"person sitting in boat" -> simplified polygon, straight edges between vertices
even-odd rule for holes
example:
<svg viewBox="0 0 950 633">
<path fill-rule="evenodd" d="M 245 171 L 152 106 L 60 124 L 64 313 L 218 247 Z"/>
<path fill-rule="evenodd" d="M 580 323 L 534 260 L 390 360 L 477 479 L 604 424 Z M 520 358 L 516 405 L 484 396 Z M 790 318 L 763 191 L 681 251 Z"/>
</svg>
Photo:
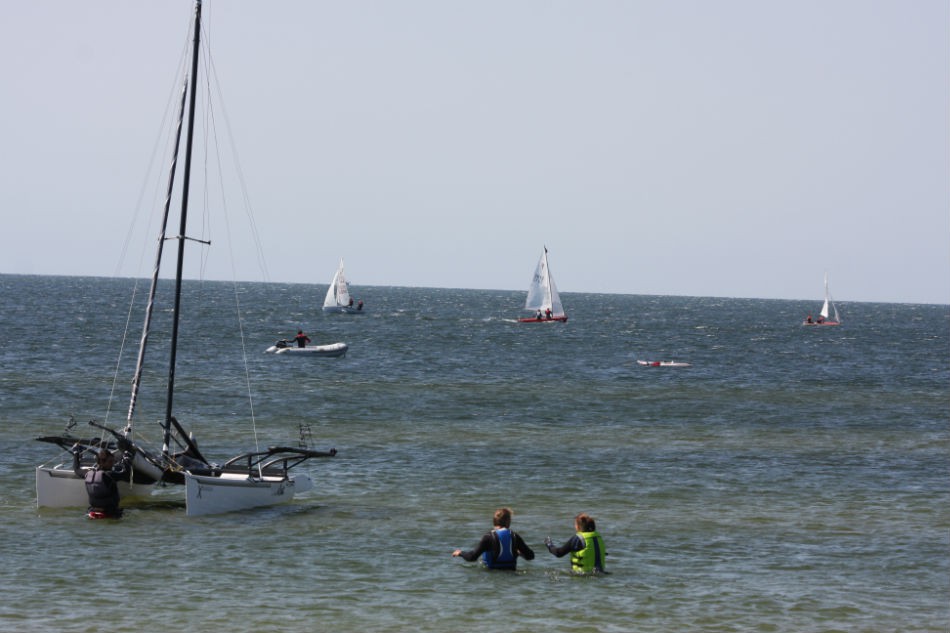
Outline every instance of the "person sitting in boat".
<svg viewBox="0 0 950 633">
<path fill-rule="evenodd" d="M 533 560 L 534 552 L 527 546 L 522 537 L 510 529 L 512 513 L 509 508 L 500 508 L 493 514 L 493 529 L 482 537 L 475 549 L 467 551 L 456 549 L 452 552 L 453 557 L 460 557 L 469 562 L 473 562 L 481 556 L 486 567 L 492 569 L 516 570 L 517 559 L 519 555 L 526 560 Z"/>
<path fill-rule="evenodd" d="M 536 316 L 536 319 L 539 321 L 543 319 L 543 317 L 541 309 L 538 309 Z"/>
<path fill-rule="evenodd" d="M 813 319 L 811 314 L 809 314 L 806 319 L 806 323 L 810 324 L 813 323 Z"/>
<path fill-rule="evenodd" d="M 83 473 L 80 463 L 80 455 L 83 450 L 79 445 L 73 447 L 73 469 L 76 475 L 84 479 L 89 504 L 88 513 L 110 518 L 119 518 L 123 512 L 119 506 L 120 498 L 117 482 L 123 479 L 133 456 L 131 452 L 125 451 L 120 462 L 116 463 L 113 453 L 104 447 L 100 449 L 96 457 L 96 465 Z"/>
<path fill-rule="evenodd" d="M 607 554 L 603 539 L 597 532 L 594 518 L 585 513 L 580 513 L 575 518 L 574 525 L 576 533 L 560 547 L 555 546 L 550 537 L 545 538 L 544 542 L 549 552 L 560 558 L 569 553 L 571 554 L 571 567 L 573 573 L 606 573 L 605 566 L 605 559 Z"/>
<path fill-rule="evenodd" d="M 553 316 L 553 314 L 551 309 L 550 307 L 545 309 L 545 316 L 547 320 L 551 320 Z"/>
<path fill-rule="evenodd" d="M 307 344 L 311 342 L 310 338 L 300 330 L 298 330 L 297 334 L 293 339 L 296 343 L 298 348 L 305 348 Z"/>
<path fill-rule="evenodd" d="M 360 311 L 363 309 L 363 301 L 364 300 L 360 299 L 357 304 L 357 310 Z"/>
<path fill-rule="evenodd" d="M 819 316 L 817 320 L 818 325 L 819 324 L 821 324 L 824 322 L 824 318 L 823 316 Z"/>
<path fill-rule="evenodd" d="M 354 302 L 352 297 L 350 297 L 348 303 L 348 307 L 353 307 Z"/>
</svg>

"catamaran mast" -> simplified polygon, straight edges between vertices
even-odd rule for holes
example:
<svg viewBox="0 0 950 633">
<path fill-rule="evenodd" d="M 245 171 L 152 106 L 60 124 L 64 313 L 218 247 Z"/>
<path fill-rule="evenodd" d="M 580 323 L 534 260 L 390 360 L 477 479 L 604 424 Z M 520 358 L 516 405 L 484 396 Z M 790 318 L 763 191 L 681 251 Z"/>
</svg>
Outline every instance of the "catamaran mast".
<svg viewBox="0 0 950 633">
<path fill-rule="evenodd" d="M 175 142 L 168 182 L 162 221 L 158 241 L 157 255 L 151 281 L 135 372 L 132 382 L 132 389 L 127 418 L 127 424 L 124 430 L 126 438 L 131 433 L 133 417 L 140 388 L 143 369 L 159 275 L 164 243 L 166 238 L 167 225 L 172 198 L 179 150 L 187 90 L 187 82 L 184 82 L 182 89 Z"/>
<path fill-rule="evenodd" d="M 173 399 L 180 312 L 184 255 L 187 221 L 195 116 L 197 80 L 201 23 L 201 0 L 196 0 L 195 19 L 191 76 L 191 86 L 189 99 L 188 132 L 186 139 L 186 147 L 182 189 L 182 199 L 177 259 L 174 309 L 173 313 L 166 409 L 163 425 L 163 453 L 168 456 L 172 421 Z"/>
</svg>

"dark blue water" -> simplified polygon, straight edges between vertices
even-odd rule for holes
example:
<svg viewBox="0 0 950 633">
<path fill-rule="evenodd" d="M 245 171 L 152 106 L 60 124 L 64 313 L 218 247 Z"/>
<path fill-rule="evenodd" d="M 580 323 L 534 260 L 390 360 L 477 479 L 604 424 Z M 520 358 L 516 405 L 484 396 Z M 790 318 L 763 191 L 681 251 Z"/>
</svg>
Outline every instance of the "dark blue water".
<svg viewBox="0 0 950 633">
<path fill-rule="evenodd" d="M 175 501 L 133 507 L 120 523 L 88 522 L 76 510 L 36 510 L 32 469 L 55 455 L 32 437 L 60 432 L 70 416 L 123 426 L 141 318 L 138 308 L 129 316 L 130 280 L 2 275 L 0 281 L 0 503 L 3 507 L 0 630 L 101 631 L 104 613 L 115 628 L 165 629 L 404 631 L 632 631 L 947 631 L 950 614 L 950 311 L 947 306 L 840 303 L 842 327 L 803 328 L 800 320 L 818 306 L 789 301 L 563 293 L 568 324 L 517 324 L 524 292 L 372 287 L 352 288 L 368 307 L 365 315 L 322 315 L 323 285 L 187 283 L 176 389 L 176 411 L 210 457 L 222 459 L 248 447 L 295 441 L 301 423 L 310 426 L 317 447 L 337 447 L 339 457 L 311 465 L 317 488 L 289 506 L 189 520 Z M 449 556 L 454 547 L 472 548 L 502 504 L 514 508 L 514 525 L 539 555 L 513 575 L 484 572 Z M 579 578 L 567 574 L 568 561 L 547 555 L 542 538 L 567 539 L 578 511 L 591 512 L 607 542 L 609 577 Z M 136 429 L 151 434 L 164 407 L 169 305 L 159 307 Z M 262 350 L 300 327 L 317 343 L 348 342 L 351 351 L 342 359 L 276 357 Z M 685 361 L 689 368 L 644 368 L 636 359 Z M 243 315 L 243 345 L 233 309 L 237 298 Z M 133 326 L 115 374 L 127 318 Z"/>
</svg>

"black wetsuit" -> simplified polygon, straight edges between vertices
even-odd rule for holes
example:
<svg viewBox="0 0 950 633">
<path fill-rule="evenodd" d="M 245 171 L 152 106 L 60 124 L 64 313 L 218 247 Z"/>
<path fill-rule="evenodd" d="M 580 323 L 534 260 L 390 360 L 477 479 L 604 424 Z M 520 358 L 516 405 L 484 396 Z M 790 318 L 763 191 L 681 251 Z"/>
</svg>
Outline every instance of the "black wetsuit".
<svg viewBox="0 0 950 633">
<path fill-rule="evenodd" d="M 584 549 L 586 546 L 585 541 L 576 534 L 566 541 L 563 546 L 557 547 L 552 544 L 547 546 L 548 549 L 551 553 L 560 558 L 567 554 Z"/>
<path fill-rule="evenodd" d="M 119 505 L 120 497 L 117 482 L 123 479 L 132 457 L 131 453 L 125 453 L 120 461 L 109 470 L 102 470 L 97 466 L 88 470 L 83 474 L 79 464 L 79 456 L 74 454 L 74 472 L 84 479 L 89 502 L 89 511 L 102 513 L 111 516 L 121 516 Z"/>
</svg>

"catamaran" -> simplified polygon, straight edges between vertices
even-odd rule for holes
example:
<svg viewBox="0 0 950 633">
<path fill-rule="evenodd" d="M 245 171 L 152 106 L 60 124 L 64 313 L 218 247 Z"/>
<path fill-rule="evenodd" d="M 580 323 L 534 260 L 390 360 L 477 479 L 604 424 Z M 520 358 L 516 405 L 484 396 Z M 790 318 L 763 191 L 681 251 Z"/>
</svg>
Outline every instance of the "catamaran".
<svg viewBox="0 0 950 633">
<path fill-rule="evenodd" d="M 557 289 L 548 264 L 548 251 L 545 245 L 541 258 L 538 263 L 529 287 L 524 309 L 534 312 L 533 317 L 519 318 L 519 322 L 526 323 L 551 322 L 566 322 L 568 318 L 564 311 Z"/>
<path fill-rule="evenodd" d="M 824 301 L 818 319 L 813 319 L 811 315 L 807 316 L 803 323 L 806 326 L 837 326 L 841 324 L 838 312 L 829 292 L 828 276 L 826 271 L 824 278 Z M 831 313 L 834 315 L 833 319 L 829 318 Z"/>
<path fill-rule="evenodd" d="M 180 110 L 158 244 L 158 251 L 150 289 L 125 428 L 120 431 L 95 422 L 89 423 L 99 430 L 99 437 L 73 435 L 75 423 L 71 423 L 61 435 L 40 437 L 36 439 L 60 446 L 68 458 L 57 457 L 36 468 L 37 505 L 41 507 L 67 507 L 86 506 L 88 500 L 83 479 L 73 471 L 73 453 L 80 454 L 79 471 L 91 468 L 93 457 L 100 449 L 131 452 L 133 456 L 130 468 L 119 492 L 125 503 L 136 496 L 149 495 L 157 483 L 184 485 L 186 515 L 191 516 L 229 512 L 290 501 L 296 493 L 312 489 L 313 482 L 309 475 L 291 469 L 312 458 L 334 456 L 337 450 L 315 451 L 306 446 L 279 446 L 242 453 L 220 464 L 208 460 L 174 415 L 174 394 L 185 245 L 190 240 L 211 244 L 187 236 L 187 218 L 193 145 L 202 2 L 196 0 L 190 79 L 183 82 Z M 164 418 L 161 422 L 162 449 L 150 448 L 137 433 L 134 422 L 162 256 L 162 248 L 166 240 L 177 241 L 177 259 Z M 188 120 L 181 194 L 180 228 L 176 236 L 167 237 L 166 233 L 187 95 L 188 99 Z"/>
</svg>

